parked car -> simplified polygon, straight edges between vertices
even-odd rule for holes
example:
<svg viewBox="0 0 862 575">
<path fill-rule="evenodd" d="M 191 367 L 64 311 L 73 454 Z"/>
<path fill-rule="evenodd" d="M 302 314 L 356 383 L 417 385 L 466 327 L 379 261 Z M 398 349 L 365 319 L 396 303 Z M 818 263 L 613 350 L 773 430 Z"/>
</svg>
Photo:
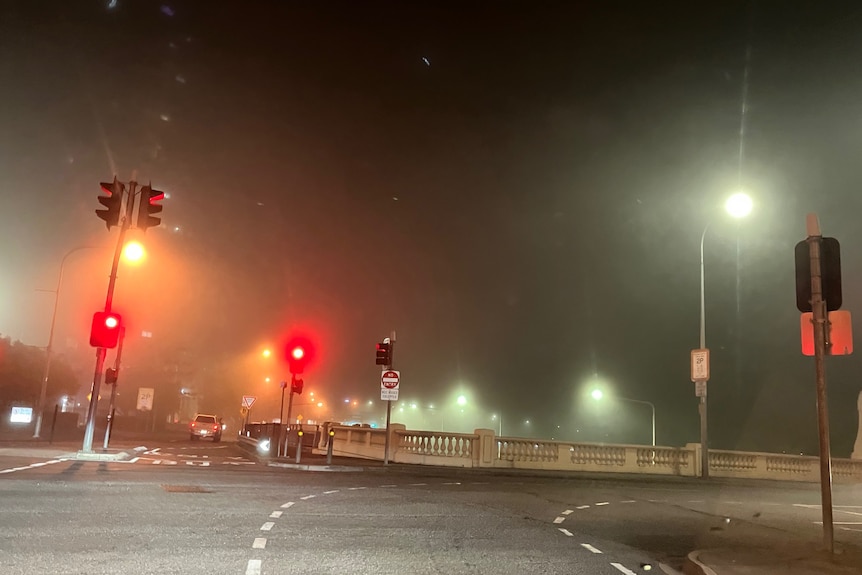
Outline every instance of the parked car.
<svg viewBox="0 0 862 575">
<path fill-rule="evenodd" d="M 190 439 L 194 441 L 200 438 L 204 438 L 211 437 L 214 442 L 219 442 L 222 436 L 223 426 L 221 419 L 214 415 L 202 414 L 197 414 L 194 419 L 190 422 L 189 427 Z"/>
</svg>

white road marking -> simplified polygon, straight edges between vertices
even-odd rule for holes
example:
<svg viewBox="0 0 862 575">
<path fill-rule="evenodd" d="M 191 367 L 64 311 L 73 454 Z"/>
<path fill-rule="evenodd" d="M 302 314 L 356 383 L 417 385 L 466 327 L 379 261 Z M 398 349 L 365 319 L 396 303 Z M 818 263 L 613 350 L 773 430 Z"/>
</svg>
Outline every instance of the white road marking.
<svg viewBox="0 0 862 575">
<path fill-rule="evenodd" d="M 576 509 L 580 510 L 589 508 L 591 506 L 589 505 L 580 505 L 582 506 L 577 506 Z"/>
<path fill-rule="evenodd" d="M 266 538 L 255 538 L 253 542 L 252 548 L 255 549 L 261 549 L 265 548 L 267 540 Z"/>
<path fill-rule="evenodd" d="M 637 575 L 636 573 L 630 570 L 619 563 L 611 563 L 611 565 L 617 569 L 617 570 L 626 575 Z"/>
<path fill-rule="evenodd" d="M 247 569 L 246 570 L 245 575 L 261 575 L 261 560 L 253 559 L 248 561 Z"/>
<path fill-rule="evenodd" d="M 208 461 L 185 461 L 186 464 L 192 466 L 210 466 L 210 462 Z"/>
<path fill-rule="evenodd" d="M 636 500 L 624 500 L 619 503 L 636 503 Z"/>
<path fill-rule="evenodd" d="M 564 522 L 566 518 L 563 516 L 557 516 L 553 521 L 554 524 L 559 524 Z"/>
<path fill-rule="evenodd" d="M 410 486 L 425 486 L 428 484 L 426 483 L 411 483 Z"/>
<path fill-rule="evenodd" d="M 386 485 L 382 485 L 379 487 L 384 488 L 394 488 L 398 486 L 395 484 L 388 484 Z"/>
<path fill-rule="evenodd" d="M 587 550 L 595 554 L 602 554 L 603 552 L 595 547 L 591 545 L 586 543 L 582 543 L 581 546 Z"/>
<path fill-rule="evenodd" d="M 689 500 L 688 503 L 704 503 L 704 500 Z"/>
<path fill-rule="evenodd" d="M 568 509 L 564 511 L 560 514 L 566 516 L 571 514 L 572 512 L 573 514 L 573 510 L 569 509 Z"/>
<path fill-rule="evenodd" d="M 597 506 L 604 506 L 609 505 L 609 502 L 599 502 L 594 504 Z"/>
<path fill-rule="evenodd" d="M 30 465 L 31 468 L 35 468 L 43 466 L 48 464 L 48 462 L 38 462 Z"/>
<path fill-rule="evenodd" d="M 573 537 L 573 535 L 571 532 L 564 528 L 558 528 L 559 531 L 565 535 L 569 537 Z"/>
<path fill-rule="evenodd" d="M 270 531 L 276 523 L 272 522 L 266 522 L 261 526 L 260 530 L 263 531 Z"/>
<path fill-rule="evenodd" d="M 368 488 L 366 487 L 362 486 L 364 487 L 351 487 L 347 489 L 349 490 L 363 490 Z"/>
<path fill-rule="evenodd" d="M 330 491 L 325 491 L 322 493 L 327 494 L 332 494 L 337 493 L 340 491 L 338 490 L 328 490 Z"/>
<path fill-rule="evenodd" d="M 127 463 L 135 463 L 141 458 L 137 457 L 135 457 L 131 459 L 127 461 L 125 462 Z"/>
<path fill-rule="evenodd" d="M 281 505 L 281 508 L 288 508 L 294 505 L 294 502 L 288 502 L 286 503 Z"/>
<path fill-rule="evenodd" d="M 281 511 L 273 511 L 270 515 L 269 517 L 272 518 L 279 518 L 282 516 L 283 512 Z"/>
<path fill-rule="evenodd" d="M 444 482 L 443 485 L 461 485 L 461 482 Z"/>
<path fill-rule="evenodd" d="M 316 495 L 308 495 L 303 497 L 299 498 L 302 500 L 308 500 L 316 497 Z"/>
</svg>

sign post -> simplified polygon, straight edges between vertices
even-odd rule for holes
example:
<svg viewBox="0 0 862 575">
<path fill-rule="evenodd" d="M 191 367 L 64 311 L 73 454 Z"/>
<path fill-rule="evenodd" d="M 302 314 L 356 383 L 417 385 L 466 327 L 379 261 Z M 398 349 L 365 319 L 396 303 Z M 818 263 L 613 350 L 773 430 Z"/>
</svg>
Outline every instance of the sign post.
<svg viewBox="0 0 862 575">
<path fill-rule="evenodd" d="M 700 422 L 701 454 L 701 478 L 705 479 L 709 479 L 709 458 L 708 441 L 707 410 L 707 383 L 709 379 L 710 371 L 710 361 L 709 350 L 702 345 L 701 349 L 695 349 L 691 351 L 691 379 L 695 384 L 695 393 L 699 400 Z"/>
<path fill-rule="evenodd" d="M 394 355 L 396 336 L 395 330 L 392 330 L 391 335 L 388 339 L 390 346 L 389 365 L 384 366 L 381 376 L 381 399 L 387 400 L 386 425 L 386 430 L 384 456 L 384 466 L 388 465 L 389 461 L 391 428 L 390 430 L 391 418 L 391 404 L 393 397 L 397 400 L 400 381 L 400 372 L 393 371 Z M 388 343 L 385 338 L 384 343 Z"/>
</svg>

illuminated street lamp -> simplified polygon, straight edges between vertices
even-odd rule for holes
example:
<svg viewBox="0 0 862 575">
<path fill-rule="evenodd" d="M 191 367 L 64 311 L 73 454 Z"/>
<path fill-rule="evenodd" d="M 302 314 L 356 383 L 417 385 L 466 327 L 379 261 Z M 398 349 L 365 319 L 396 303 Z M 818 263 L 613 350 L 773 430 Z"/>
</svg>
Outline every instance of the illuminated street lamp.
<svg viewBox="0 0 862 575">
<path fill-rule="evenodd" d="M 627 401 L 629 402 L 647 405 L 651 408 L 652 422 L 651 430 L 652 440 L 652 446 L 655 447 L 656 443 L 655 420 L 655 406 L 651 402 L 614 396 L 614 399 L 620 401 Z M 595 400 L 599 401 L 603 399 L 604 395 L 603 391 L 598 388 L 591 390 L 590 396 Z"/>
<path fill-rule="evenodd" d="M 456 400 L 456 402 L 458 406 L 462 407 L 466 406 L 467 402 L 467 398 L 463 395 L 459 395 Z"/>
<path fill-rule="evenodd" d="M 125 261 L 132 263 L 140 262 L 145 256 L 145 251 L 143 245 L 137 241 L 131 241 L 126 243 L 123 249 L 122 255 Z"/>
<path fill-rule="evenodd" d="M 701 446 L 701 477 L 705 479 L 709 477 L 708 442 L 707 409 L 707 400 L 705 389 L 699 403 Z M 706 223 L 702 234 L 700 244 L 700 318 L 699 349 L 706 349 L 705 330 L 705 277 L 704 254 L 704 240 L 710 224 Z M 734 218 L 740 219 L 749 215 L 753 208 L 753 202 L 749 195 L 742 192 L 737 192 L 729 197 L 725 203 L 725 211 Z"/>
<path fill-rule="evenodd" d="M 271 350 L 267 348 L 268 349 L 264 349 L 261 353 L 262 357 L 267 358 L 269 358 L 271 355 Z"/>
</svg>

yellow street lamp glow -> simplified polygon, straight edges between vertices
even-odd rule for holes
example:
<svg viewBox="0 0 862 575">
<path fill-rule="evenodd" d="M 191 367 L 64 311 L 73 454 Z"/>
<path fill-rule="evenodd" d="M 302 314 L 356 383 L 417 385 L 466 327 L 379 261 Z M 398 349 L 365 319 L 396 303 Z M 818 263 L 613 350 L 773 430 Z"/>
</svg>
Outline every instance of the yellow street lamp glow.
<svg viewBox="0 0 862 575">
<path fill-rule="evenodd" d="M 750 196 L 742 192 L 739 192 L 732 195 L 726 200 L 725 209 L 730 215 L 736 218 L 742 218 L 747 216 L 751 213 L 753 206 L 753 202 Z"/>
<path fill-rule="evenodd" d="M 123 249 L 123 257 L 126 261 L 133 262 L 139 262 L 144 258 L 145 252 L 143 245 L 139 242 L 135 241 L 131 241 L 126 243 Z"/>
<path fill-rule="evenodd" d="M 266 358 L 269 358 L 271 355 L 271 350 L 269 349 L 264 349 L 262 352 L 262 356 Z"/>
</svg>

